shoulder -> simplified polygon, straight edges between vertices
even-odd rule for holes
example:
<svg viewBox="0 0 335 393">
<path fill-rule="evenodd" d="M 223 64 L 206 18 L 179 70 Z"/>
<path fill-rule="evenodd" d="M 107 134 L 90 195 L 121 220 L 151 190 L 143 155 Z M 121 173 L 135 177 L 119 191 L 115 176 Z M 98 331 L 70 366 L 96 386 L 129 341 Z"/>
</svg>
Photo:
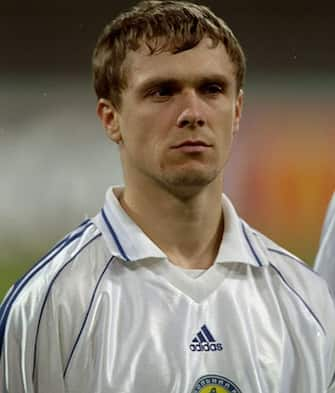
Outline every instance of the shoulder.
<svg viewBox="0 0 335 393">
<path fill-rule="evenodd" d="M 320 280 L 319 275 L 306 263 L 300 258 L 289 251 L 243 221 L 242 222 L 245 233 L 250 242 L 250 246 L 253 250 L 257 258 L 257 253 L 260 261 L 260 265 L 268 266 L 279 269 L 288 274 L 300 274 L 309 276 L 318 281 Z"/>
<path fill-rule="evenodd" d="M 322 328 L 325 331 L 332 330 L 335 322 L 335 305 L 327 284 L 324 279 L 307 264 L 298 257 L 276 243 L 263 234 L 244 223 L 246 230 L 256 254 L 258 254 L 260 260 L 275 291 L 285 307 L 291 305 L 296 306 L 301 310 L 308 313 Z"/>
<path fill-rule="evenodd" d="M 282 281 L 289 281 L 295 288 L 300 289 L 306 292 L 313 291 L 317 288 L 321 288 L 328 291 L 327 285 L 317 272 L 316 272 L 306 263 L 300 258 L 258 231 L 249 227 L 252 234 L 263 251 L 264 255 L 267 260 L 267 264 L 271 270 L 272 270 L 280 277 Z"/>
<path fill-rule="evenodd" d="M 18 281 L 13 286 L 5 298 L 0 308 L 0 354 L 4 338 L 9 325 L 12 332 L 19 334 L 21 326 L 30 326 L 37 330 L 44 314 L 51 314 L 55 312 L 55 308 L 67 301 L 67 308 L 80 312 L 78 308 L 78 293 L 83 294 L 82 300 L 84 308 L 89 301 L 90 289 L 95 286 L 106 266 L 110 257 L 100 232 L 91 220 L 87 220 L 58 243 L 42 258 Z"/>
<path fill-rule="evenodd" d="M 104 259 L 106 251 L 101 237 L 101 233 L 91 221 L 87 220 L 73 231 L 68 234 L 60 241 L 43 257 L 19 280 L 15 283 L 5 300 L 8 303 L 9 298 L 17 300 L 24 297 L 32 291 L 35 295 L 44 293 L 50 285 L 57 284 L 63 274 L 70 279 L 76 275 L 86 266 L 93 270 L 95 265 L 89 263 L 92 259 L 97 263 Z"/>
</svg>

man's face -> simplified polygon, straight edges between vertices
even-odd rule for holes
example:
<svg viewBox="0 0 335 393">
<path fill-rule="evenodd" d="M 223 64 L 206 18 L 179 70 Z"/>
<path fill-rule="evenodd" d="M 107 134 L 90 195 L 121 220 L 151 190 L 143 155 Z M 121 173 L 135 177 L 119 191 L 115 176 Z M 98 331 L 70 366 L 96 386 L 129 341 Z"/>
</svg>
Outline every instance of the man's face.
<svg viewBox="0 0 335 393">
<path fill-rule="evenodd" d="M 175 54 L 167 52 L 150 55 L 145 46 L 128 54 L 125 62 L 128 83 L 127 88 L 123 91 L 121 108 L 117 111 L 110 106 L 103 107 L 110 116 L 106 116 L 104 123 L 111 138 L 119 144 L 126 184 L 133 181 L 151 181 L 174 192 L 190 188 L 200 188 L 206 186 L 221 175 L 230 152 L 234 133 L 238 128 L 242 104 L 242 93 L 236 95 L 236 82 L 234 67 L 223 45 L 211 48 L 211 41 L 205 38 L 194 48 Z M 99 112 L 99 103 L 98 112 L 103 119 L 103 109 Z"/>
</svg>

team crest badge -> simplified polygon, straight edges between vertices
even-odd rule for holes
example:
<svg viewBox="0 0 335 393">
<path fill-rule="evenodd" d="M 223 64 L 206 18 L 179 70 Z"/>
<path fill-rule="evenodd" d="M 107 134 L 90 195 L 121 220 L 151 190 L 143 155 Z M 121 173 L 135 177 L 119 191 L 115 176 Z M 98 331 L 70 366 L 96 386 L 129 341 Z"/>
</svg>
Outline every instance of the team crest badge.
<svg viewBox="0 0 335 393">
<path fill-rule="evenodd" d="M 197 380 L 195 384 L 191 393 L 242 393 L 238 386 L 229 379 L 219 375 L 205 375 Z"/>
</svg>

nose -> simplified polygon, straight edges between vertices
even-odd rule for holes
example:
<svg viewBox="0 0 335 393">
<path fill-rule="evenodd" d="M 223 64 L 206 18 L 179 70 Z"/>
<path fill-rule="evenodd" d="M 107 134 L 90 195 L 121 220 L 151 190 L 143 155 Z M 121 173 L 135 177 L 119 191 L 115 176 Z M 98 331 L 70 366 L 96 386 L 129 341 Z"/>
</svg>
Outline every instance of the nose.
<svg viewBox="0 0 335 393">
<path fill-rule="evenodd" d="M 188 92 L 184 93 L 181 99 L 182 100 L 181 105 L 182 109 L 177 119 L 177 128 L 190 128 L 203 127 L 205 124 L 205 119 L 201 105 L 200 99 L 197 95 L 193 90 L 192 92 Z"/>
</svg>

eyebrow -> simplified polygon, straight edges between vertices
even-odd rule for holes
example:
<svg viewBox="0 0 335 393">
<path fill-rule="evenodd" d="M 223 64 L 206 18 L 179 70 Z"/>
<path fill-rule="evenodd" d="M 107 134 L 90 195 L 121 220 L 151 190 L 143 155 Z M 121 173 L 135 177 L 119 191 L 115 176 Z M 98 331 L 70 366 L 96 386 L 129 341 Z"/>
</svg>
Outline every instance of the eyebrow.
<svg viewBox="0 0 335 393">
<path fill-rule="evenodd" d="M 203 77 L 199 79 L 199 85 L 214 83 L 217 83 L 227 86 L 231 84 L 231 81 L 225 75 L 219 74 L 211 74 L 213 75 L 208 75 Z"/>
</svg>

